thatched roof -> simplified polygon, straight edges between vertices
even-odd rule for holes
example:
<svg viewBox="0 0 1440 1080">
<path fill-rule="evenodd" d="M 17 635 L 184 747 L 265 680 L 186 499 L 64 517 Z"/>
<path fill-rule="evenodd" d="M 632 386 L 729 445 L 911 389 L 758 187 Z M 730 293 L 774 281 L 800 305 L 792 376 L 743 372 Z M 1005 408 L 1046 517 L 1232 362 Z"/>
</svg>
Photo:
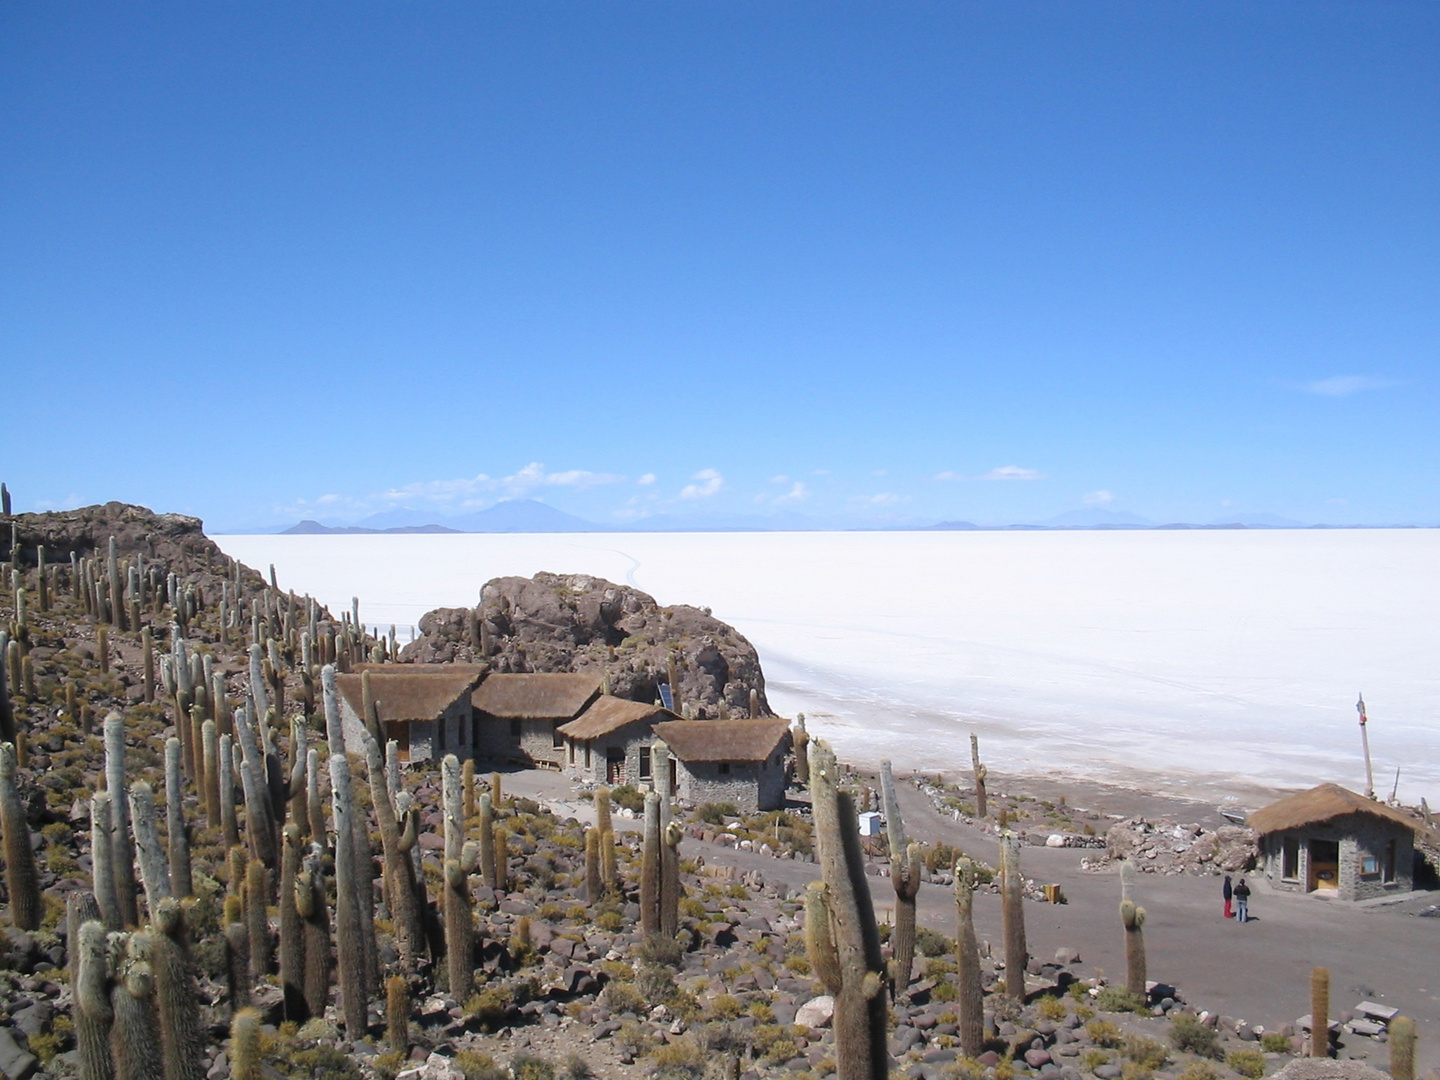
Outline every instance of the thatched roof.
<svg viewBox="0 0 1440 1080">
<path fill-rule="evenodd" d="M 587 741 L 610 734 L 633 722 L 648 720 L 657 721 L 674 718 L 675 714 L 657 705 L 650 705 L 602 694 L 585 711 L 581 716 L 557 729 L 563 736 L 576 741 Z"/>
<path fill-rule="evenodd" d="M 374 667 L 369 672 L 372 692 L 381 722 L 412 721 L 429 721 L 437 718 L 458 699 L 469 694 L 477 676 L 469 670 L 435 670 L 415 672 L 404 670 L 409 665 L 390 665 L 386 672 Z M 357 716 L 362 714 L 362 675 L 357 673 L 336 675 L 337 691 Z"/>
<path fill-rule="evenodd" d="M 1386 819 L 1414 831 L 1420 824 L 1402 812 L 1333 783 L 1325 783 L 1273 803 L 1251 814 L 1248 823 L 1260 836 L 1327 821 L 1339 817 L 1358 813 Z"/>
<path fill-rule="evenodd" d="M 733 720 L 675 720 L 655 725 L 655 734 L 667 744 L 674 757 L 683 762 L 757 762 L 766 760 L 790 734 L 789 723 L 782 719 L 737 719 Z"/>
<path fill-rule="evenodd" d="M 486 677 L 472 695 L 472 705 L 476 710 L 497 718 L 520 719 L 568 719 L 577 716 L 600 691 L 600 678 L 596 675 L 561 673 L 496 673 Z"/>
<path fill-rule="evenodd" d="M 472 681 L 478 681 L 489 669 L 489 665 L 484 663 L 461 663 L 455 662 L 422 664 L 418 663 L 381 663 L 363 662 L 352 665 L 352 671 L 357 672 L 371 671 L 373 677 L 374 673 L 467 673 L 472 677 Z"/>
</svg>

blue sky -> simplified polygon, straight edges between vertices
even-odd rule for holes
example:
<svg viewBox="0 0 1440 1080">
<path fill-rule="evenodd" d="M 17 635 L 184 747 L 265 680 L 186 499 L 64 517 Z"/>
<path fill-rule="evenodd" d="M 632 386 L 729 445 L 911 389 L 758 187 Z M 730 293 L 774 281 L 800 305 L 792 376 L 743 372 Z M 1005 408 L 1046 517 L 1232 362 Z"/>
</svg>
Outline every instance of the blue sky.
<svg viewBox="0 0 1440 1080">
<path fill-rule="evenodd" d="M 1091 505 L 1168 522 L 1264 511 L 1307 521 L 1440 523 L 1437 356 L 1440 334 L 1440 8 L 1433 4 L 1045 3 L 1000 4 L 9 4 L 0 9 L 0 365 L 6 389 L 0 469 L 22 510 L 118 499 L 202 515 L 213 529 L 357 518 L 398 505 L 456 514 L 522 495 L 610 525 L 652 516 L 799 513 L 828 523 L 1034 520 Z"/>
</svg>

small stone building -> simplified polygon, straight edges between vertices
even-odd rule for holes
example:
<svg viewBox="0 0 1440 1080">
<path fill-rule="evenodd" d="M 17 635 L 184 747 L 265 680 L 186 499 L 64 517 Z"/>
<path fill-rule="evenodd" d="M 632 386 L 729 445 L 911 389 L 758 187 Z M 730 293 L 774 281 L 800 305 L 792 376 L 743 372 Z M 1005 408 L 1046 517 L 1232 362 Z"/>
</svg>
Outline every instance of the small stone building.
<svg viewBox="0 0 1440 1080">
<path fill-rule="evenodd" d="M 653 773 L 650 747 L 653 740 L 653 729 L 659 722 L 677 719 L 675 714 L 658 705 L 649 705 L 602 694 L 576 719 L 562 726 L 559 731 L 564 743 L 565 770 L 572 775 L 612 786 L 624 784 L 637 785 L 653 780 Z"/>
<path fill-rule="evenodd" d="M 677 765 L 675 775 L 676 797 L 695 806 L 707 803 L 731 803 L 744 813 L 781 808 L 784 804 L 786 784 L 786 757 L 792 744 L 789 723 L 782 719 L 676 720 L 655 725 L 655 735 L 664 741 Z"/>
<path fill-rule="evenodd" d="M 1277 889 L 1326 895 L 1346 900 L 1362 900 L 1413 889 L 1414 837 L 1418 823 L 1400 811 L 1330 782 L 1275 802 L 1251 815 L 1248 823 L 1257 834 L 1262 870 L 1269 883 Z"/>
<path fill-rule="evenodd" d="M 435 760 L 451 752 L 463 757 L 469 754 L 471 694 L 484 669 L 478 665 L 374 665 L 367 668 L 383 741 L 396 740 L 401 761 Z M 358 754 L 363 752 L 364 740 L 362 673 L 338 674 L 336 680 L 346 752 Z"/>
<path fill-rule="evenodd" d="M 558 769 L 562 767 L 565 751 L 559 728 L 579 716 L 601 694 L 600 676 L 568 673 L 494 673 L 486 677 L 471 696 L 473 726 L 470 743 L 477 758 L 514 762 Z"/>
</svg>

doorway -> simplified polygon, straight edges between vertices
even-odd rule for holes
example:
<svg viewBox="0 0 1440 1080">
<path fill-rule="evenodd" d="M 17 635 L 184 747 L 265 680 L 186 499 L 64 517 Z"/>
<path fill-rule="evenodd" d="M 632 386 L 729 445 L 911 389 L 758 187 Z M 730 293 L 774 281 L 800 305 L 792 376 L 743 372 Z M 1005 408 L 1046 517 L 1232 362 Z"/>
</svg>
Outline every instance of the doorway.
<svg viewBox="0 0 1440 1080">
<path fill-rule="evenodd" d="M 1309 890 L 1326 892 L 1337 891 L 1339 886 L 1339 842 L 1331 840 L 1310 840 L 1309 845 Z"/>
<path fill-rule="evenodd" d="M 606 766 L 606 782 L 613 787 L 625 784 L 625 749 L 607 749 Z"/>
</svg>

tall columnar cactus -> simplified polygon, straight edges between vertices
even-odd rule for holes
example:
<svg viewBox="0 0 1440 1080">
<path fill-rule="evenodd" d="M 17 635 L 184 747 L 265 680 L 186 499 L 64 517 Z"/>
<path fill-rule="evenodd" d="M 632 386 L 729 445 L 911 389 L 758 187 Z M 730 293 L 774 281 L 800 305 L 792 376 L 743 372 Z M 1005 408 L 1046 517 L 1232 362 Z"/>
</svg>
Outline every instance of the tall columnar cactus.
<svg viewBox="0 0 1440 1080">
<path fill-rule="evenodd" d="M 99 791 L 91 798 L 91 833 L 92 885 L 105 927 L 109 930 L 119 930 L 124 922 L 118 897 L 112 848 L 113 832 L 113 801 L 109 791 Z"/>
<path fill-rule="evenodd" d="M 808 754 L 810 737 L 806 729 L 804 713 L 797 714 L 793 738 L 793 744 L 795 756 L 795 781 L 802 785 L 808 785 L 809 779 L 809 763 Z"/>
<path fill-rule="evenodd" d="M 498 866 L 495 850 L 495 839 L 492 797 L 491 793 L 481 793 L 479 800 L 479 836 L 480 852 L 479 859 L 484 880 L 487 887 L 494 890 L 499 888 L 498 875 Z"/>
<path fill-rule="evenodd" d="M 1414 1021 L 1406 1017 L 1397 1016 L 1388 1024 L 1388 1037 L 1390 1049 L 1390 1057 L 1389 1070 L 1392 1080 L 1414 1080 L 1415 1070 L 1416 1033 Z"/>
<path fill-rule="evenodd" d="M 501 809 L 503 805 L 503 791 L 501 774 L 498 770 L 491 773 L 490 786 L 490 790 L 493 808 L 497 811 Z"/>
<path fill-rule="evenodd" d="M 1023 905 L 1023 878 L 1019 863 L 1019 841 L 1015 835 L 1007 831 L 1000 837 L 1000 864 L 1002 907 L 1002 926 L 1004 942 L 1007 995 L 1022 1004 L 1025 999 L 1025 979 L 1028 960 Z"/>
<path fill-rule="evenodd" d="M 345 753 L 341 749 L 330 754 L 329 764 L 332 792 L 332 812 L 335 834 L 336 914 L 338 980 L 346 1030 L 351 1039 L 362 1039 L 366 1030 L 369 999 L 361 922 L 368 914 L 362 907 L 361 883 L 357 873 L 354 820 L 356 813 L 352 797 L 350 768 Z M 337 714 L 334 726 L 338 729 L 338 707 L 334 705 L 334 668 L 327 665 L 324 671 L 323 683 L 327 720 L 333 707 Z M 342 739 L 332 742 L 332 746 L 344 748 Z"/>
<path fill-rule="evenodd" d="M 371 797 L 380 829 L 385 872 L 401 970 L 409 974 L 417 970 L 419 957 L 424 948 L 424 938 L 416 894 L 416 879 L 410 854 L 416 839 L 413 828 L 402 832 L 389 789 L 380 748 L 373 739 L 368 739 L 365 752 Z"/>
<path fill-rule="evenodd" d="M 15 926 L 24 930 L 36 930 L 40 928 L 42 908 L 39 880 L 28 824 L 15 779 L 17 765 L 15 748 L 11 743 L 0 744 L 0 830 L 2 834 L 11 919 Z"/>
<path fill-rule="evenodd" d="M 307 806 L 309 817 L 308 833 L 312 840 L 323 845 L 326 838 L 326 831 L 323 804 L 320 794 L 320 762 L 318 750 L 313 748 L 307 751 L 306 780 Z"/>
<path fill-rule="evenodd" d="M 184 812 L 182 785 L 183 781 L 180 742 L 172 736 L 166 741 L 165 758 L 167 840 L 171 886 L 176 895 L 183 898 L 193 894 L 193 884 L 188 833 Z"/>
<path fill-rule="evenodd" d="M 659 926 L 661 937 L 672 941 L 679 930 L 679 904 L 683 891 L 680 876 L 678 846 L 684 834 L 678 823 L 671 821 L 665 826 L 662 836 Z"/>
<path fill-rule="evenodd" d="M 979 818 L 986 818 L 988 809 L 987 802 L 986 780 L 988 773 L 988 769 L 980 760 L 978 745 L 978 735 L 973 732 L 970 736 L 973 775 L 976 795 L 976 813 Z"/>
<path fill-rule="evenodd" d="M 220 825 L 224 843 L 227 849 L 236 846 L 239 840 L 234 787 L 234 759 L 233 736 L 228 733 L 219 736 L 217 760 L 217 794 L 219 805 Z"/>
<path fill-rule="evenodd" d="M 967 1057 L 978 1057 L 983 1050 L 984 1031 L 983 1010 L 983 987 L 979 948 L 973 921 L 973 896 L 978 880 L 977 869 L 972 860 L 961 856 L 955 866 L 955 897 L 957 912 L 957 927 L 956 934 L 959 993 L 958 1003 L 959 1033 L 963 1051 Z"/>
<path fill-rule="evenodd" d="M 262 1080 L 261 1060 L 261 1014 L 254 1008 L 245 1008 L 237 1011 L 232 1020 L 229 1057 L 231 1080 Z"/>
<path fill-rule="evenodd" d="M 202 760 L 203 786 L 201 797 L 205 807 L 207 827 L 213 829 L 221 826 L 221 801 L 219 771 L 219 753 L 217 727 L 214 719 L 207 719 L 202 726 Z"/>
<path fill-rule="evenodd" d="M 9 645 L 8 634 L 0 633 L 0 740 L 13 742 L 16 732 L 16 728 L 13 705 L 11 699 L 8 672 L 8 657 Z"/>
<path fill-rule="evenodd" d="M 152 919 L 153 928 L 149 933 L 149 952 L 159 1016 L 165 1080 L 204 1080 L 203 1056 L 206 1044 L 199 1011 L 199 993 L 184 913 L 177 900 L 168 897 L 160 901 Z"/>
<path fill-rule="evenodd" d="M 451 997 L 464 1001 L 473 986 L 473 900 L 467 879 L 478 858 L 478 848 L 464 841 L 463 797 L 460 787 L 460 765 L 455 755 L 446 755 L 441 765 L 444 857 L 444 912 L 447 973 Z"/>
<path fill-rule="evenodd" d="M 117 629 L 125 629 L 124 607 L 122 595 L 116 539 L 112 535 L 109 539 L 106 569 L 109 594 L 110 617 Z"/>
<path fill-rule="evenodd" d="M 105 928 L 98 918 L 98 908 L 92 895 L 76 892 L 66 901 L 70 948 L 69 965 L 74 1002 L 73 1021 L 81 1065 L 80 1072 L 81 1080 L 113 1080 L 115 1073 L 110 1048 L 110 1031 L 114 1016 L 110 998 L 107 942 Z"/>
<path fill-rule="evenodd" d="M 386 1041 L 393 1052 L 404 1053 L 409 1050 L 409 1027 L 410 999 L 409 986 L 404 977 L 394 976 L 386 981 Z"/>
<path fill-rule="evenodd" d="M 111 1049 L 118 1080 L 165 1080 L 164 1061 L 154 995 L 154 978 L 147 953 L 146 934 L 111 935 L 110 944 L 112 971 L 111 1001 L 114 1017 L 111 1032 Z"/>
<path fill-rule="evenodd" d="M 644 805 L 644 824 L 640 889 L 641 931 L 643 936 L 647 939 L 660 933 L 660 892 L 661 858 L 660 798 L 656 791 L 646 793 Z"/>
<path fill-rule="evenodd" d="M 119 711 L 111 711 L 104 720 L 105 769 L 107 790 L 113 795 L 111 806 L 111 855 L 115 887 L 123 925 L 133 926 L 139 923 L 134 862 L 134 848 L 132 843 L 126 780 L 124 722 Z"/>
<path fill-rule="evenodd" d="M 323 875 L 322 849 L 319 843 L 312 842 L 304 858 L 296 880 L 294 893 L 296 909 L 303 922 L 303 991 L 307 1012 L 313 1016 L 323 1015 L 327 1003 L 330 979 L 331 953 L 329 919 Z"/>
<path fill-rule="evenodd" d="M 603 886 L 601 870 L 600 831 L 593 827 L 585 830 L 584 838 L 585 876 L 585 896 L 587 903 L 592 905 L 598 902 L 603 894 Z"/>
<path fill-rule="evenodd" d="M 153 791 L 148 783 L 142 780 L 134 783 L 130 788 L 129 802 L 147 908 L 153 918 L 160 900 L 173 896 L 165 852 L 159 837 L 157 809 L 155 805 Z"/>
<path fill-rule="evenodd" d="M 1122 898 L 1119 910 L 1125 933 L 1127 972 L 1127 991 L 1144 999 L 1147 993 L 1147 970 L 1146 955 L 1142 928 L 1146 918 L 1146 910 L 1135 903 L 1131 894 L 1135 878 L 1134 864 L 1128 860 L 1123 860 L 1120 865 L 1122 888 Z"/>
<path fill-rule="evenodd" d="M 257 859 L 252 859 L 247 863 L 243 896 L 245 920 L 250 947 L 251 974 L 254 981 L 259 982 L 269 973 L 271 953 L 267 910 L 268 890 L 268 874 L 264 863 Z"/>
<path fill-rule="evenodd" d="M 596 828 L 599 836 L 602 885 L 609 890 L 616 885 L 616 857 L 612 818 L 611 795 L 608 787 L 601 787 L 595 791 Z"/>
<path fill-rule="evenodd" d="M 474 764 L 473 759 L 467 758 L 462 765 L 462 779 L 463 811 L 466 822 L 476 815 L 476 790 Z"/>
<path fill-rule="evenodd" d="M 144 696 L 147 703 L 153 703 L 155 699 L 155 660 L 153 642 L 153 633 L 151 627 L 147 626 L 142 629 L 142 655 Z"/>
<path fill-rule="evenodd" d="M 918 844 L 908 844 L 890 762 L 887 758 L 881 762 L 882 807 L 886 822 L 890 862 L 890 875 L 896 898 L 894 929 L 891 937 L 894 959 L 893 992 L 897 997 L 908 987 L 913 969 L 916 935 L 917 898 L 921 879 L 921 862 Z"/>
<path fill-rule="evenodd" d="M 1329 1026 L 1330 974 L 1327 968 L 1317 966 L 1312 969 L 1310 984 L 1311 994 L 1311 1018 L 1309 1056 L 1317 1058 L 1329 1056 Z"/>
<path fill-rule="evenodd" d="M 812 965 L 835 998 L 834 1025 L 839 1080 L 883 1080 L 887 1077 L 886 1016 L 879 935 L 866 879 L 855 810 L 851 797 L 836 788 L 838 769 L 833 752 L 825 742 L 816 740 L 811 747 L 811 781 L 817 850 L 822 880 L 811 885 L 806 896 L 806 937 Z"/>
<path fill-rule="evenodd" d="M 303 926 L 296 902 L 296 888 L 303 855 L 301 829 L 295 821 L 289 821 L 282 831 L 281 869 L 278 893 L 279 933 L 278 962 L 284 1014 L 287 1020 L 302 1022 L 310 1016 L 305 1005 L 303 985 L 304 955 Z"/>
</svg>

